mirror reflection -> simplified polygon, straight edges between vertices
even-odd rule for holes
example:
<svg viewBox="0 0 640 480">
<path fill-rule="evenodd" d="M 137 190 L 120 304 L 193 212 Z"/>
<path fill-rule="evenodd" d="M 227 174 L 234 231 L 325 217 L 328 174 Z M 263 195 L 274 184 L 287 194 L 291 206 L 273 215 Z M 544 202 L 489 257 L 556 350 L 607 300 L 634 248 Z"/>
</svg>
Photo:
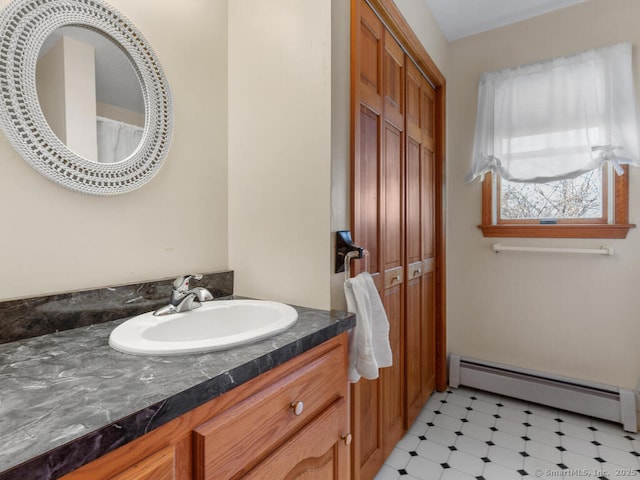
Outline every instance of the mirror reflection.
<svg viewBox="0 0 640 480">
<path fill-rule="evenodd" d="M 40 50 L 36 67 L 36 85 L 39 102 L 47 122 L 58 137 L 69 149 L 89 160 L 102 163 L 114 163 L 124 160 L 135 151 L 141 141 L 144 129 L 145 105 L 139 81 L 132 64 L 127 55 L 107 36 L 90 28 L 79 26 L 64 26 L 54 31 L 47 39 Z"/>
</svg>

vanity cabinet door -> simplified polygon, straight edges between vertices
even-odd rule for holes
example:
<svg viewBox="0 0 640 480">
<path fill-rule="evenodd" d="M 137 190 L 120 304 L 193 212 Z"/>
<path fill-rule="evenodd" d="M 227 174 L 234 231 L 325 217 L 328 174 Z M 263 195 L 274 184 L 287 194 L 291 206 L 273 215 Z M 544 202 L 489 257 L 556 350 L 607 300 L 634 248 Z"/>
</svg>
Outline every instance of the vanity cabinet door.
<svg viewBox="0 0 640 480">
<path fill-rule="evenodd" d="M 159 429 L 135 440 L 106 455 L 101 457 L 62 477 L 61 480 L 188 480 L 192 479 L 191 470 L 191 452 L 190 439 L 182 429 L 183 419 L 179 418 Z"/>
<path fill-rule="evenodd" d="M 189 478 L 189 474 L 184 471 L 184 459 L 181 455 L 179 446 L 171 444 L 149 455 L 147 447 L 137 448 L 135 453 L 123 446 L 124 452 L 120 449 L 65 476 L 61 480 L 181 480 Z"/>
<path fill-rule="evenodd" d="M 244 476 L 243 480 L 283 479 L 292 480 L 347 480 L 349 473 L 348 459 L 350 439 L 343 429 L 347 421 L 347 408 L 345 398 L 340 398 L 265 460 Z"/>
<path fill-rule="evenodd" d="M 175 449 L 171 446 L 163 449 L 129 468 L 117 475 L 111 478 L 111 480 L 173 480 L 177 478 L 175 474 Z"/>
</svg>

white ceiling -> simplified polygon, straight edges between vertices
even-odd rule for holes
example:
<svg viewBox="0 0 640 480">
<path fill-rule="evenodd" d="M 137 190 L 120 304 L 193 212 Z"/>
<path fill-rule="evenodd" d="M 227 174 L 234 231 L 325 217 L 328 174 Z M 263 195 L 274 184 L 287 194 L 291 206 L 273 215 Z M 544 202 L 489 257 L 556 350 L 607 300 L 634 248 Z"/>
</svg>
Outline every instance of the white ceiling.
<svg viewBox="0 0 640 480">
<path fill-rule="evenodd" d="M 582 2 L 587 0 L 425 0 L 447 40 L 451 41 L 513 23 Z"/>
</svg>

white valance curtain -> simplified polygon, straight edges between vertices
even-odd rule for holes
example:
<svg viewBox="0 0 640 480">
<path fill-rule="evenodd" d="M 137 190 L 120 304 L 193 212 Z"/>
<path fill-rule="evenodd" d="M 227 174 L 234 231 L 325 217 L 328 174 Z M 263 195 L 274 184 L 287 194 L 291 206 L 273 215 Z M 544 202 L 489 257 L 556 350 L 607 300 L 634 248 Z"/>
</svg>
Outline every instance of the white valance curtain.
<svg viewBox="0 0 640 480">
<path fill-rule="evenodd" d="M 476 128 L 471 171 L 466 180 L 470 182 L 488 172 L 495 172 L 506 180 L 538 183 L 575 177 L 599 167 L 606 161 L 612 162 L 618 173 L 620 164 L 640 165 L 640 147 L 637 111 L 631 60 L 631 46 L 628 42 L 512 69 L 483 74 L 479 83 Z"/>
<path fill-rule="evenodd" d="M 125 159 L 132 154 L 141 142 L 144 129 L 138 126 L 98 116 L 97 119 L 97 133 L 98 161 L 101 163 L 113 163 L 121 161 Z"/>
</svg>

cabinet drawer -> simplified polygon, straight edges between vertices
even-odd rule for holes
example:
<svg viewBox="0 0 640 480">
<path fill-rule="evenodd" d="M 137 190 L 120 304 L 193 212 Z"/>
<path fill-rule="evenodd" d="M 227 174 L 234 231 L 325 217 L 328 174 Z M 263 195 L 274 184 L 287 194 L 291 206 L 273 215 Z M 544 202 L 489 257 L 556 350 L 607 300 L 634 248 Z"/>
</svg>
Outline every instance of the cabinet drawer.
<svg viewBox="0 0 640 480">
<path fill-rule="evenodd" d="M 199 480 L 210 479 L 222 480 L 235 477 L 246 472 L 346 392 L 345 375 L 345 354 L 343 342 L 333 348 L 313 358 L 292 373 L 280 379 L 254 395 L 249 397 L 235 406 L 194 429 L 195 478 Z"/>
</svg>

